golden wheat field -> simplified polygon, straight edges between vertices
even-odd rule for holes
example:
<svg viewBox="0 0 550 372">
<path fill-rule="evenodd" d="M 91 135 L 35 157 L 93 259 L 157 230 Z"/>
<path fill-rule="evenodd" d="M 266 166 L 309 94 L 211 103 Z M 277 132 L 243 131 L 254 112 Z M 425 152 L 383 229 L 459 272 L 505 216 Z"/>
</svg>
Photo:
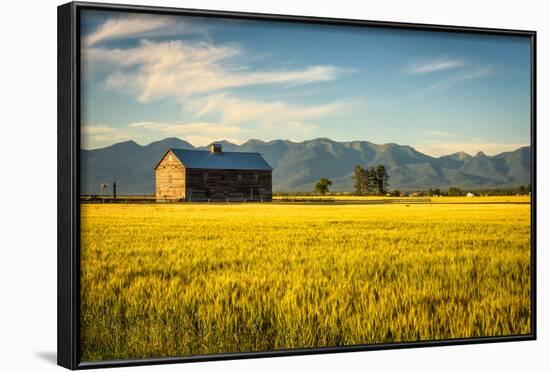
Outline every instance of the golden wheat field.
<svg viewBox="0 0 550 372">
<path fill-rule="evenodd" d="M 82 205 L 81 251 L 81 360 L 102 360 L 253 351 L 523 334 L 530 333 L 530 206 L 526 204 L 311 205 L 263 203 L 241 204 L 193 204 L 145 205 L 95 204 Z"/>
</svg>

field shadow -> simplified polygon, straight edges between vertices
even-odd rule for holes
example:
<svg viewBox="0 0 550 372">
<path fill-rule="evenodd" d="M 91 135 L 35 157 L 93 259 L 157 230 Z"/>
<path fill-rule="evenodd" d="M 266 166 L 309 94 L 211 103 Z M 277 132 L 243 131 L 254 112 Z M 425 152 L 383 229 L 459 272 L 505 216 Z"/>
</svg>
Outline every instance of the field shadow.
<svg viewBox="0 0 550 372">
<path fill-rule="evenodd" d="M 52 364 L 57 365 L 57 353 L 53 351 L 47 351 L 43 352 L 37 352 L 35 355 L 44 360 Z"/>
</svg>

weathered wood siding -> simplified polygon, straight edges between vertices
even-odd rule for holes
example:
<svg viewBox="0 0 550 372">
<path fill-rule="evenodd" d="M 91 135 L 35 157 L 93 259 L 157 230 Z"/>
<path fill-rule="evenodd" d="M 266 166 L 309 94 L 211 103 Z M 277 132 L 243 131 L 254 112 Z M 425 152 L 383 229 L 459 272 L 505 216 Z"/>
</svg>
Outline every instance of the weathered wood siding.
<svg viewBox="0 0 550 372">
<path fill-rule="evenodd" d="M 160 201 L 164 200 L 169 201 L 183 200 L 185 197 L 185 168 L 177 158 L 176 156 L 168 152 L 159 164 L 155 171 L 156 183 L 156 198 Z"/>
<path fill-rule="evenodd" d="M 195 200 L 208 199 L 219 200 L 244 198 L 258 200 L 262 199 L 268 201 L 272 199 L 272 176 L 271 171 L 247 170 L 224 170 L 202 169 L 186 169 L 186 200 L 191 201 Z"/>
</svg>

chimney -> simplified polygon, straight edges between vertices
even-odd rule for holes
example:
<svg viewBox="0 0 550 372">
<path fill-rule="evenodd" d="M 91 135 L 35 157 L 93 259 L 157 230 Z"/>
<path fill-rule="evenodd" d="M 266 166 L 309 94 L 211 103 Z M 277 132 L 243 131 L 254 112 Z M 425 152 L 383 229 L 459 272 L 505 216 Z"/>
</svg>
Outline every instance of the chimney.
<svg viewBox="0 0 550 372">
<path fill-rule="evenodd" d="M 210 152 L 213 153 L 222 153 L 222 144 L 220 143 L 212 143 L 210 146 Z"/>
</svg>

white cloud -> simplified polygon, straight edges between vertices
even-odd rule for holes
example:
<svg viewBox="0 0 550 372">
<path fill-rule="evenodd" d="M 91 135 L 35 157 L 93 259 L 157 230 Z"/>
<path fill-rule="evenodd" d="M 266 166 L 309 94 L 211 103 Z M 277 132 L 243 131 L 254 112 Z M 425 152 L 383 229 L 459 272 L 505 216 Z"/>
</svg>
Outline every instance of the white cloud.
<svg viewBox="0 0 550 372">
<path fill-rule="evenodd" d="M 188 27 L 190 25 L 175 23 L 176 17 L 147 17 L 129 16 L 108 20 L 86 39 L 82 53 L 84 79 L 98 77 L 104 79 L 104 86 L 108 89 L 124 92 L 135 97 L 137 101 L 144 103 L 160 100 L 169 100 L 181 104 L 186 120 L 169 122 L 139 122 L 129 124 L 123 128 L 104 125 L 92 125 L 84 133 L 89 147 L 106 144 L 110 135 L 111 142 L 124 138 L 145 141 L 162 137 L 179 137 L 197 145 L 203 145 L 219 139 L 240 143 L 250 138 L 271 134 L 281 137 L 281 128 L 288 133 L 288 138 L 300 138 L 314 132 L 318 127 L 314 120 L 354 109 L 355 102 L 347 100 L 311 105 L 290 102 L 280 87 L 331 81 L 352 70 L 330 65 L 313 65 L 297 67 L 293 64 L 274 64 L 261 69 L 251 63 L 260 57 L 244 50 L 240 45 L 232 43 L 219 44 L 203 41 L 186 41 L 182 40 L 162 41 L 154 40 L 155 35 L 168 35 L 176 28 Z M 271 85 L 271 97 L 274 93 L 284 96 L 284 100 L 237 98 L 238 88 Z M 114 48 L 109 46 L 105 41 L 140 37 L 140 42 L 130 47 Z"/>
<path fill-rule="evenodd" d="M 89 126 L 82 126 L 81 129 L 81 133 L 88 135 L 109 134 L 116 130 L 115 129 L 107 124 L 97 124 L 99 125 Z"/>
<path fill-rule="evenodd" d="M 454 137 L 458 137 L 458 136 L 452 133 L 444 131 L 438 131 L 428 130 L 424 132 L 426 133 L 425 134 L 433 136 L 442 137 L 447 137 L 451 138 Z"/>
<path fill-rule="evenodd" d="M 316 125 L 304 122 L 297 121 L 287 123 L 284 128 L 287 135 L 285 138 L 291 141 L 298 142 L 321 136 L 318 131 L 316 136 L 315 134 L 319 127 Z M 267 124 L 262 126 L 263 130 L 269 135 L 264 140 L 269 140 L 275 138 L 280 138 L 280 133 L 281 125 L 271 125 Z"/>
<path fill-rule="evenodd" d="M 170 16 L 136 14 L 132 14 L 109 19 L 101 25 L 92 33 L 83 39 L 83 45 L 89 47 L 99 43 L 114 40 L 149 37 L 155 36 L 168 35 L 184 32 L 193 32 L 193 28 L 182 22 L 178 17 Z"/>
<path fill-rule="evenodd" d="M 132 138 L 131 133 L 130 133 L 119 128 L 116 128 L 108 124 L 101 124 L 89 125 L 81 125 L 81 148 L 90 149 L 102 147 L 110 145 L 114 143 L 129 140 Z"/>
<path fill-rule="evenodd" d="M 481 66 L 465 72 L 451 76 L 432 85 L 428 87 L 428 90 L 446 90 L 450 88 L 463 81 L 471 80 L 486 77 L 493 73 L 493 66 L 489 65 L 485 66 Z"/>
<path fill-rule="evenodd" d="M 219 116 L 220 122 L 225 124 L 250 123 L 257 123 L 287 125 L 292 122 L 294 123 L 315 118 L 325 117 L 352 110 L 356 106 L 354 101 L 350 100 L 337 101 L 325 104 L 307 106 L 301 105 L 293 105 L 283 101 L 269 101 L 249 100 L 233 97 L 227 94 L 217 94 L 203 98 L 192 100 L 189 104 L 189 108 L 195 111 L 195 118 L 198 119 L 208 115 L 214 115 Z"/>
<path fill-rule="evenodd" d="M 454 69 L 464 66 L 465 62 L 459 59 L 454 59 L 447 57 L 440 58 L 412 65 L 406 68 L 407 73 L 414 75 L 427 74 L 435 72 L 447 70 Z"/>
<path fill-rule="evenodd" d="M 453 154 L 459 152 L 464 152 L 473 156 L 481 151 L 487 155 L 495 155 L 503 152 L 516 150 L 521 147 L 530 145 L 527 143 L 504 143 L 494 142 L 488 139 L 476 137 L 472 138 L 444 131 L 425 130 L 424 134 L 432 137 L 421 144 L 412 147 L 423 153 L 436 157 Z"/>
<path fill-rule="evenodd" d="M 129 124 L 129 128 L 137 128 L 144 129 L 161 134 L 164 137 L 179 137 L 191 143 L 196 146 L 206 145 L 214 141 L 224 139 L 234 143 L 240 144 L 246 140 L 246 136 L 249 131 L 240 127 L 234 126 L 226 126 L 215 123 L 203 122 L 180 123 L 160 122 L 138 122 Z"/>
<path fill-rule="evenodd" d="M 287 138 L 302 140 L 316 131 L 319 127 L 309 121 L 317 118 L 329 116 L 354 109 L 354 103 L 350 101 L 340 101 L 324 105 L 302 106 L 296 106 L 280 101 L 269 102 L 236 98 L 225 94 L 219 94 L 204 98 L 192 100 L 188 108 L 194 110 L 197 121 L 185 123 L 159 122 L 140 122 L 129 124 L 129 128 L 149 130 L 165 137 L 177 136 L 197 146 L 207 144 L 215 140 L 225 139 L 235 143 L 241 143 L 250 138 L 258 138 L 264 135 L 270 138 L 274 136 L 279 138 L 283 129 L 287 134 Z M 201 121 L 204 116 L 214 116 L 218 118 L 215 122 Z"/>
<path fill-rule="evenodd" d="M 476 141 L 472 140 L 472 142 L 430 142 L 414 147 L 419 151 L 432 156 L 441 156 L 463 151 L 473 156 L 480 151 L 488 155 L 495 155 L 507 151 L 513 151 L 521 147 L 530 145 L 526 143 L 506 143 L 484 142 Z"/>
<path fill-rule="evenodd" d="M 173 122 L 137 122 L 122 126 L 113 126 L 106 124 L 89 124 L 81 126 L 81 146 L 85 149 L 91 149 L 100 148 L 124 141 L 132 140 L 143 145 L 148 144 L 161 138 L 172 137 L 178 137 L 189 142 L 195 146 L 207 145 L 211 142 L 224 139 L 234 143 L 239 144 L 247 140 L 249 136 L 248 130 L 234 126 L 226 126 L 215 123 L 201 122 L 181 123 Z"/>
<path fill-rule="evenodd" d="M 170 137 L 178 137 L 187 141 L 196 146 L 206 145 L 214 141 L 224 139 L 234 143 L 240 144 L 251 138 L 269 139 L 281 136 L 281 129 L 287 134 L 285 138 L 297 140 L 303 140 L 310 137 L 319 127 L 309 120 L 337 114 L 354 108 L 354 102 L 341 101 L 324 105 L 308 106 L 296 106 L 280 101 L 268 102 L 235 98 L 225 94 L 220 94 L 192 101 L 191 108 L 196 111 L 196 121 L 186 122 L 167 122 L 147 121 L 131 123 L 123 127 L 115 127 L 104 124 L 83 126 L 82 132 L 86 141 L 84 148 L 96 148 L 131 138 L 142 143 L 148 143 L 155 139 Z M 211 115 L 219 117 L 217 121 L 201 121 L 200 117 Z"/>
<path fill-rule="evenodd" d="M 243 57 L 244 52 L 237 44 L 215 45 L 204 42 L 187 42 L 179 41 L 157 42 L 142 40 L 138 47 L 125 49 L 90 48 L 84 51 L 84 59 L 94 64 L 109 64 L 110 73 L 107 79 L 107 88 L 133 92 L 142 103 L 164 98 L 172 98 L 179 99 L 193 95 L 209 93 L 232 88 L 268 84 L 289 85 L 304 84 L 334 80 L 340 75 L 352 71 L 329 65 L 313 65 L 299 69 L 253 70 L 237 63 L 235 56 Z"/>
<path fill-rule="evenodd" d="M 202 98 L 190 99 L 187 108 L 195 113 L 193 122 L 138 122 L 129 124 L 128 128 L 147 130 L 159 137 L 180 137 L 196 146 L 205 145 L 217 140 L 225 139 L 234 143 L 241 143 L 251 138 L 261 138 L 268 139 L 281 137 L 281 129 L 286 133 L 286 138 L 301 140 L 307 138 L 319 128 L 309 121 L 333 115 L 355 109 L 355 101 L 339 101 L 323 105 L 299 106 L 280 101 L 267 101 L 249 100 L 233 97 L 227 94 L 219 94 Z M 217 118 L 213 121 L 202 121 L 205 116 Z"/>
</svg>

